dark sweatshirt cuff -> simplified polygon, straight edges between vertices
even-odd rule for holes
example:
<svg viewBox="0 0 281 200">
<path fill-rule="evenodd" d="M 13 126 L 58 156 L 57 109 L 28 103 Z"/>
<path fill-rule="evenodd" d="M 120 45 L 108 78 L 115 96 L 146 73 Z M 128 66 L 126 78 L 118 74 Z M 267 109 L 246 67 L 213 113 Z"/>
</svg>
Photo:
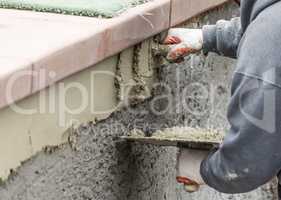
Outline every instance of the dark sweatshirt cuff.
<svg viewBox="0 0 281 200">
<path fill-rule="evenodd" d="M 210 168 L 207 163 L 208 163 L 209 158 L 208 158 L 202 162 L 201 165 L 200 170 L 201 176 L 205 184 L 214 189 L 217 191 L 228 194 L 233 194 L 230 191 L 232 190 L 229 188 L 225 188 L 228 186 L 224 185 L 226 184 L 220 185 L 215 184 L 217 183 L 216 179 L 213 174 Z"/>
<path fill-rule="evenodd" d="M 216 25 L 204 25 L 202 31 L 203 29 L 203 50 L 204 54 L 207 54 L 209 52 L 217 52 L 217 29 Z"/>
<path fill-rule="evenodd" d="M 212 167 L 210 167 L 210 163 L 213 167 L 213 161 L 211 161 L 211 157 L 216 153 L 216 151 L 212 151 L 208 156 L 201 164 L 200 169 L 200 173 L 203 180 L 205 184 L 219 192 L 227 194 L 235 194 L 248 192 L 254 189 L 255 188 L 248 187 L 236 181 L 230 179 L 226 179 L 224 178 L 225 176 L 224 172 L 222 172 L 218 175 L 214 175 Z M 247 184 L 250 185 L 252 184 Z"/>
</svg>

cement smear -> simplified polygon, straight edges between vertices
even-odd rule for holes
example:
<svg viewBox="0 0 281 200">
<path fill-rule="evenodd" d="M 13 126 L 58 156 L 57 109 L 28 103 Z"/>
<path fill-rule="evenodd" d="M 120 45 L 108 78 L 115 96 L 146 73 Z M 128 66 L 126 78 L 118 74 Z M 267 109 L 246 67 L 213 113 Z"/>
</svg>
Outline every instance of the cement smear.
<svg viewBox="0 0 281 200">
<path fill-rule="evenodd" d="M 196 128 L 186 127 L 175 127 L 171 128 L 167 128 L 162 130 L 158 130 L 150 136 L 146 136 L 146 134 L 141 130 L 135 129 L 131 132 L 129 136 L 122 136 L 121 138 L 129 142 L 133 142 L 146 145 L 147 144 L 152 144 L 158 146 L 166 146 L 188 148 L 192 149 L 209 150 L 216 148 L 222 143 L 224 136 L 223 132 L 211 129 Z"/>
<path fill-rule="evenodd" d="M 155 137 L 174 140 L 180 139 L 189 141 L 198 142 L 219 142 L 219 143 L 223 141 L 224 135 L 220 132 L 218 130 L 208 129 L 197 128 L 185 127 L 176 127 L 172 128 L 168 128 L 161 131 L 158 131 L 153 134 L 153 137 Z"/>
</svg>

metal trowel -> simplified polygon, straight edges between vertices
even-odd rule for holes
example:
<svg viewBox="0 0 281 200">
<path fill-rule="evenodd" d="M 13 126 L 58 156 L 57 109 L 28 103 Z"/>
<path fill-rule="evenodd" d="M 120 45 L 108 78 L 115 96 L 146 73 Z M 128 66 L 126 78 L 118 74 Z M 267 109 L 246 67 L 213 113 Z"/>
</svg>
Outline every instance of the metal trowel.
<svg viewBox="0 0 281 200">
<path fill-rule="evenodd" d="M 153 134 L 149 137 L 142 134 L 138 134 L 139 130 L 134 130 L 132 134 L 128 136 L 120 137 L 130 142 L 136 142 L 142 144 L 148 144 L 160 146 L 173 146 L 181 148 L 185 148 L 201 150 L 210 150 L 214 148 L 218 148 L 221 143 L 223 139 L 223 135 L 218 131 L 207 129 L 199 129 L 183 127 L 179 128 L 180 127 L 169 128 L 162 131 L 159 131 Z"/>
<path fill-rule="evenodd" d="M 157 131 L 151 136 L 146 136 L 142 131 L 138 130 L 133 130 L 131 134 L 132 135 L 120 137 L 130 142 L 136 142 L 142 144 L 148 144 L 160 146 L 173 146 L 181 148 L 185 148 L 197 150 L 209 151 L 219 147 L 224 137 L 222 132 L 214 130 L 208 129 L 195 128 L 185 127 L 174 127 L 166 129 Z M 190 193 L 198 191 L 200 186 L 195 182 L 182 175 L 183 173 L 180 172 L 179 167 L 181 162 L 180 156 L 181 154 L 179 152 L 177 162 L 178 174 L 177 179 L 178 183 L 183 184 L 185 191 Z"/>
</svg>

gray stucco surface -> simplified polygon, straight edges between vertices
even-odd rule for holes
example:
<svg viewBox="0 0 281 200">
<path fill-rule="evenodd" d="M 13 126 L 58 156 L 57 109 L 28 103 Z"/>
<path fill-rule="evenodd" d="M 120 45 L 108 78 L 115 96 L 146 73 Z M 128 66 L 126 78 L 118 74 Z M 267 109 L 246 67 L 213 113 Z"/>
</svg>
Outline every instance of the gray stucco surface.
<svg viewBox="0 0 281 200">
<path fill-rule="evenodd" d="M 225 118 L 230 86 L 230 82 L 235 61 L 212 54 L 206 58 L 202 55 L 195 55 L 185 59 L 185 63 L 159 67 L 159 81 L 170 87 L 170 91 L 163 87 L 158 87 L 155 91 L 156 96 L 132 109 L 124 109 L 115 113 L 109 118 L 99 123 L 81 126 L 77 132 L 75 146 L 75 150 L 69 146 L 59 148 L 50 154 L 43 152 L 26 162 L 8 182 L 0 187 L 0 200 L 114 200 L 212 200 L 229 199 L 238 200 L 242 199 L 253 200 L 276 200 L 275 183 L 269 184 L 251 193 L 240 195 L 225 195 L 218 193 L 207 187 L 202 188 L 201 192 L 194 194 L 185 193 L 175 180 L 175 167 L 177 148 L 162 148 L 149 145 L 129 144 L 119 139 L 118 136 L 129 134 L 131 129 L 138 128 L 149 134 L 155 130 L 176 125 L 183 125 L 221 128 L 225 130 L 228 126 Z M 187 23 L 186 27 L 197 27 L 207 23 L 212 23 L 221 18 L 228 18 L 237 15 L 237 8 L 231 4 L 192 21 Z M 152 108 L 164 111 L 167 107 L 167 96 L 172 102 L 168 110 L 160 115 L 156 115 Z M 185 108 L 181 102 L 185 99 Z"/>
</svg>

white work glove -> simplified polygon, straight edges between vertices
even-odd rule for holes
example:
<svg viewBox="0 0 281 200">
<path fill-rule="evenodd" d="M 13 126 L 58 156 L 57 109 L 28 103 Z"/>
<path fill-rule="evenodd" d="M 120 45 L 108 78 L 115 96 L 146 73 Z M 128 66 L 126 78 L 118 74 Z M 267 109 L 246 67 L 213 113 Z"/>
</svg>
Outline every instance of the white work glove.
<svg viewBox="0 0 281 200">
<path fill-rule="evenodd" d="M 176 62 L 182 59 L 186 56 L 192 53 L 195 53 L 201 50 L 203 46 L 203 33 L 201 29 L 195 29 L 177 28 L 173 28 L 168 31 L 168 35 L 165 39 L 163 43 L 170 46 L 170 50 L 167 56 L 168 61 L 172 61 Z"/>
<path fill-rule="evenodd" d="M 200 173 L 200 167 L 203 160 L 208 156 L 209 152 L 207 151 L 194 150 L 186 149 L 180 149 L 177 160 L 177 181 L 182 184 L 187 192 L 195 192 L 199 190 L 200 186 L 201 185 L 205 185 Z"/>
</svg>

